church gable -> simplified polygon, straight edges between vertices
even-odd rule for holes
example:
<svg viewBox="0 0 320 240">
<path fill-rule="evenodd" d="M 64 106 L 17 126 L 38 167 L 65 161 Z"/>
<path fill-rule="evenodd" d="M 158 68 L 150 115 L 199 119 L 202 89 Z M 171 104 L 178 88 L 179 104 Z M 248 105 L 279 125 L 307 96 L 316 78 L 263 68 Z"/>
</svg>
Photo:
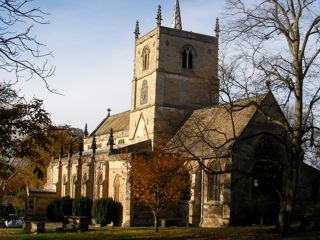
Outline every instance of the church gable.
<svg viewBox="0 0 320 240">
<path fill-rule="evenodd" d="M 149 134 L 147 129 L 147 125 L 145 119 L 143 115 L 143 113 L 141 113 L 137 124 L 135 128 L 134 135 L 133 134 L 133 139 L 135 142 L 140 141 L 146 140 L 149 139 Z"/>
</svg>

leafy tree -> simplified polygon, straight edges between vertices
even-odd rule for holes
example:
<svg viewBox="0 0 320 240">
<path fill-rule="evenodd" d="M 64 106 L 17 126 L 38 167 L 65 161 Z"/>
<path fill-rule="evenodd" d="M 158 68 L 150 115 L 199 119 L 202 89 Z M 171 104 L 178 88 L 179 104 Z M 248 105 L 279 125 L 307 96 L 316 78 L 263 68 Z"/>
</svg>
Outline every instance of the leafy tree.
<svg viewBox="0 0 320 240">
<path fill-rule="evenodd" d="M 44 45 L 38 41 L 36 36 L 33 33 L 34 24 L 45 24 L 49 23 L 45 19 L 46 13 L 42 12 L 40 8 L 34 7 L 31 0 L 0 0 L 0 69 L 1 75 L 5 80 L 0 83 L 0 192 L 0 203 L 6 191 L 10 190 L 10 183 L 14 186 L 14 177 L 16 181 L 23 175 L 30 177 L 29 170 L 35 170 L 36 166 L 30 166 L 36 164 L 33 159 L 36 159 L 39 154 L 38 149 L 45 149 L 48 142 L 46 132 L 50 127 L 51 122 L 48 114 L 43 109 L 41 100 L 37 99 L 27 100 L 20 96 L 14 88 L 15 83 L 24 80 L 28 80 L 35 77 L 42 80 L 49 91 L 56 92 L 55 90 L 50 88 L 47 80 L 54 72 L 54 68 L 49 65 L 48 59 L 51 54 L 42 52 Z M 34 174 L 39 175 L 40 172 L 36 170 Z"/>
<path fill-rule="evenodd" d="M 249 68 L 253 71 L 251 84 L 256 87 L 250 89 L 246 88 L 247 94 L 251 90 L 261 90 L 262 82 L 267 82 L 268 87 L 278 93 L 279 99 L 282 99 L 283 107 L 293 106 L 293 121 L 273 121 L 285 130 L 292 140 L 293 144 L 290 161 L 283 164 L 283 187 L 279 219 L 279 225 L 283 234 L 289 233 L 295 202 L 296 191 L 299 178 L 299 168 L 304 159 L 308 146 L 314 146 L 317 142 L 315 133 L 319 130 L 316 119 L 319 113 L 318 104 L 320 97 L 320 86 L 317 76 L 319 76 L 320 34 L 320 0 L 261 0 L 250 5 L 246 0 L 227 0 L 227 8 L 226 15 L 229 20 L 224 31 L 224 36 L 233 47 L 240 46 L 241 55 L 253 65 Z"/>
<path fill-rule="evenodd" d="M 48 113 L 42 108 L 42 101 L 37 99 L 27 102 L 16 94 L 18 93 L 11 88 L 8 84 L 0 83 L 0 154 L 0 199 L 2 198 L 7 189 L 8 185 L 13 178 L 19 174 L 24 167 L 29 165 L 31 161 L 26 158 L 28 157 L 32 157 L 36 158 L 38 155 L 37 148 L 41 148 L 46 149 L 46 145 L 48 141 L 46 132 L 50 129 L 51 123 Z"/>
<path fill-rule="evenodd" d="M 129 176 L 134 197 L 137 201 L 146 206 L 150 207 L 154 217 L 154 227 L 156 232 L 158 232 L 158 218 L 160 211 L 170 203 L 178 202 L 186 197 L 186 192 L 190 187 L 188 172 L 184 164 L 185 160 L 176 155 L 157 152 L 141 154 L 134 154 L 130 160 L 129 172 Z"/>
</svg>

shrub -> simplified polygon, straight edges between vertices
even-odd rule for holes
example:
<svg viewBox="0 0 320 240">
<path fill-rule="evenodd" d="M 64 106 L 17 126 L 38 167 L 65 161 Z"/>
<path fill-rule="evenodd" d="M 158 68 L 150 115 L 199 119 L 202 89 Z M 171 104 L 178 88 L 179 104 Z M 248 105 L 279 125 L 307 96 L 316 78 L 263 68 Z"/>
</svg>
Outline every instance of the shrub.
<svg viewBox="0 0 320 240">
<path fill-rule="evenodd" d="M 49 220 L 54 222 L 58 222 L 63 220 L 63 213 L 61 207 L 61 203 L 60 199 L 54 199 L 48 204 L 47 209 L 47 216 Z"/>
<path fill-rule="evenodd" d="M 86 197 L 82 197 L 78 199 L 75 199 L 72 203 L 72 215 L 75 216 L 84 216 L 88 217 L 89 223 L 91 220 L 91 211 L 92 203 L 91 199 L 90 199 Z"/>
<path fill-rule="evenodd" d="M 123 208 L 121 203 L 120 202 L 116 202 L 114 203 L 115 205 L 115 209 L 114 222 L 113 220 L 114 226 L 121 226 L 122 220 Z"/>
<path fill-rule="evenodd" d="M 9 214 L 14 214 L 15 212 L 13 205 L 9 204 L 8 206 L 0 206 L 0 220 L 3 219 L 7 219 L 9 218 Z"/>
<path fill-rule="evenodd" d="M 73 199 L 71 199 L 68 195 L 67 197 L 63 197 L 60 201 L 61 210 L 63 214 L 63 215 L 68 216 L 72 215 L 72 205 Z"/>
<path fill-rule="evenodd" d="M 95 222 L 102 225 L 103 226 L 110 223 L 115 221 L 116 205 L 112 198 L 108 198 L 106 199 L 99 199 L 94 201 L 92 208 L 92 218 L 95 219 Z"/>
</svg>

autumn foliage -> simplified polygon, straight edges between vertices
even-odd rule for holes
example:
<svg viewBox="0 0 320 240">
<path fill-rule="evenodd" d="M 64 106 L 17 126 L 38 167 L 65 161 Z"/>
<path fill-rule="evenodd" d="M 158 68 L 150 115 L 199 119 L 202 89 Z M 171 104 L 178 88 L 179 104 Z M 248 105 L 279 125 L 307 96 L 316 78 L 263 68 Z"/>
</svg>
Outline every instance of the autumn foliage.
<svg viewBox="0 0 320 240">
<path fill-rule="evenodd" d="M 154 226 L 156 231 L 158 231 L 158 216 L 160 211 L 170 203 L 178 202 L 183 199 L 188 199 L 189 195 L 190 183 L 189 175 L 183 159 L 177 155 L 167 154 L 156 152 L 151 152 L 153 153 L 134 154 L 130 160 L 129 174 L 133 195 L 138 202 L 146 206 L 150 207 L 154 217 Z"/>
</svg>

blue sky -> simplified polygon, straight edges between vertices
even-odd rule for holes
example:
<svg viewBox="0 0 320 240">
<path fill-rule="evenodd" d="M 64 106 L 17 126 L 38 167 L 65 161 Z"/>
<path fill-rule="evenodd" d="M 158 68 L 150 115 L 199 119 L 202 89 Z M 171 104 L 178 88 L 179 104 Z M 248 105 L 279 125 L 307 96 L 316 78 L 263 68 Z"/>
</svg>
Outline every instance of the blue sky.
<svg viewBox="0 0 320 240">
<path fill-rule="evenodd" d="M 52 51 L 53 55 L 51 62 L 56 68 L 55 74 L 50 80 L 50 86 L 65 95 L 63 96 L 55 95 L 48 92 L 42 82 L 36 79 L 26 82 L 22 82 L 17 85 L 28 98 L 34 96 L 44 100 L 45 109 L 50 113 L 55 124 L 68 124 L 82 129 L 87 122 L 90 132 L 106 116 L 108 107 L 112 108 L 112 114 L 130 109 L 131 83 L 133 76 L 134 29 L 136 20 L 140 20 L 140 31 L 142 35 L 153 29 L 156 25 L 156 18 L 157 5 L 162 4 L 163 26 L 170 26 L 173 12 L 174 0 L 42 0 L 34 0 L 34 5 L 39 6 L 46 12 L 51 13 L 48 17 L 49 25 L 35 26 L 35 33 L 39 41 L 46 44 L 46 50 Z M 180 0 L 183 30 L 212 35 L 216 17 L 221 17 L 225 2 L 216 0 Z"/>
</svg>

